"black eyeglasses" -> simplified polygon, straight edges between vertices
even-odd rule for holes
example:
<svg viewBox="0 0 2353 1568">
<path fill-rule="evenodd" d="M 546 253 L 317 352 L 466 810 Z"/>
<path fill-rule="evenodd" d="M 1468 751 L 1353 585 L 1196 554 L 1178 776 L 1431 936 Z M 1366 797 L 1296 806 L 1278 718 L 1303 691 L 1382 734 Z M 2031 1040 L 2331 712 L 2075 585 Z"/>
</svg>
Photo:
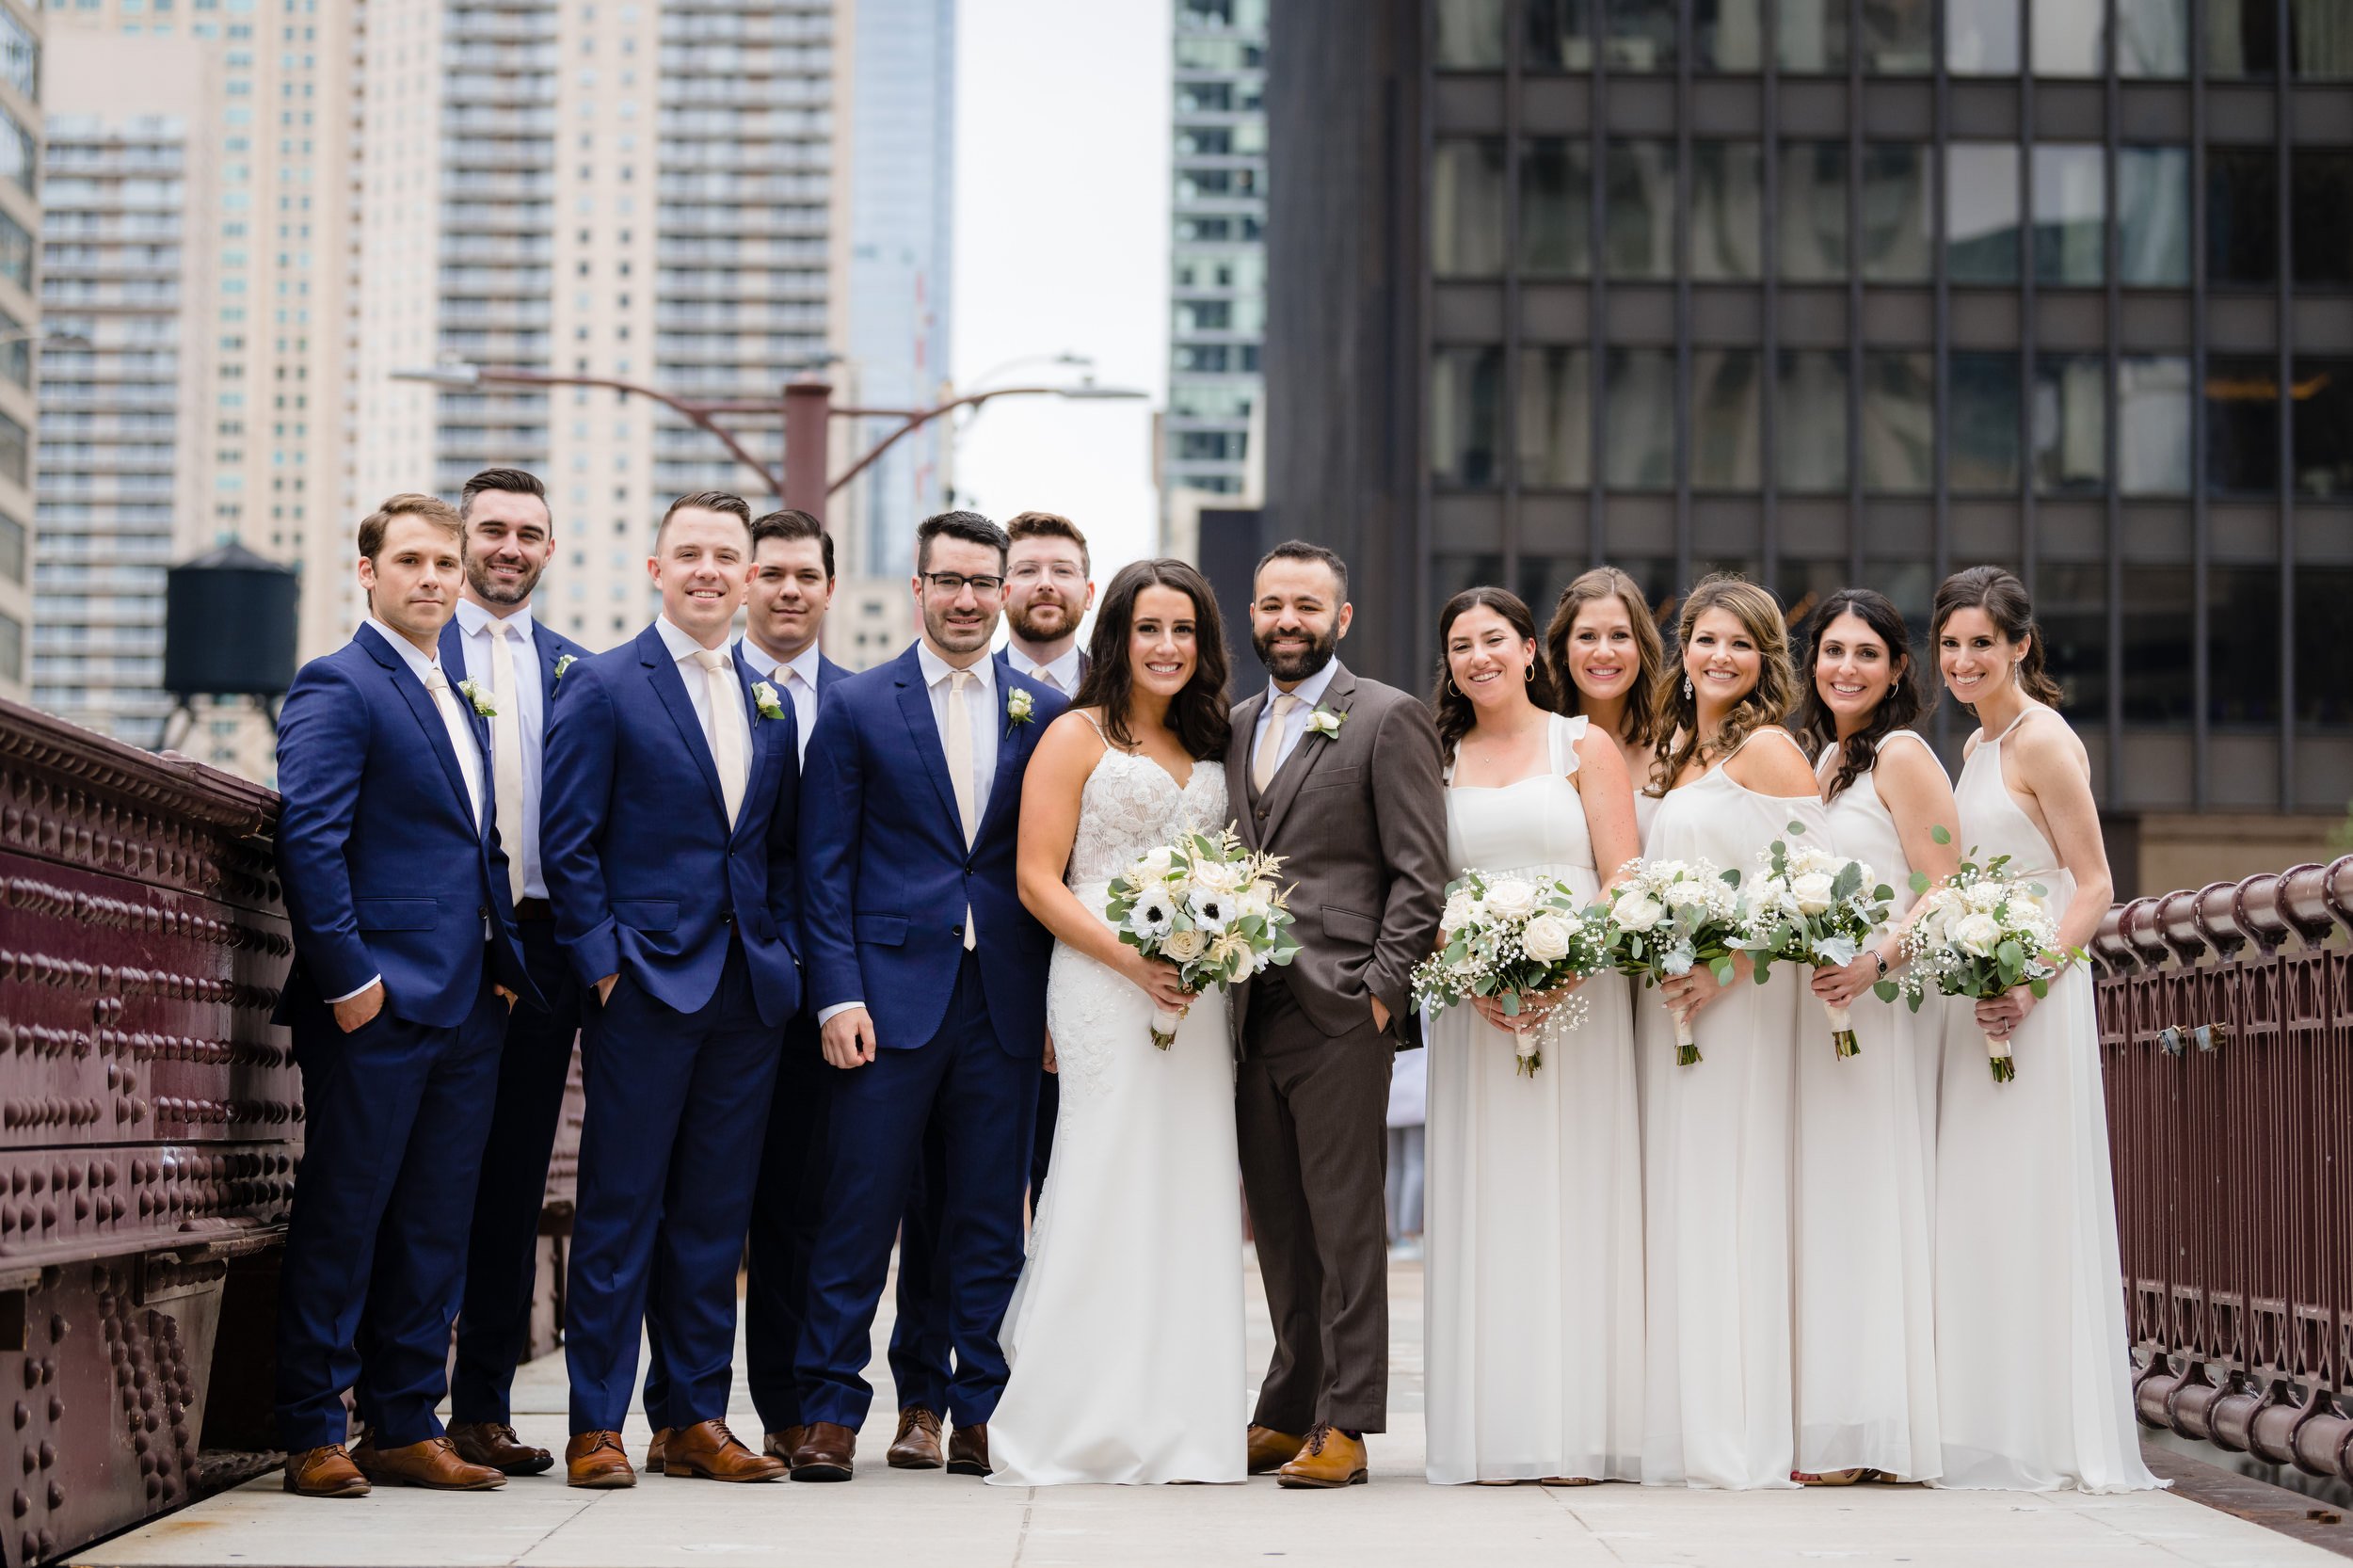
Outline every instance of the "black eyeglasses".
<svg viewBox="0 0 2353 1568">
<path fill-rule="evenodd" d="M 968 585 L 979 596 L 987 597 L 1001 593 L 1005 581 L 1004 577 L 993 575 L 968 575 L 952 572 L 926 572 L 920 575 L 932 589 L 952 598 L 960 595 Z"/>
</svg>

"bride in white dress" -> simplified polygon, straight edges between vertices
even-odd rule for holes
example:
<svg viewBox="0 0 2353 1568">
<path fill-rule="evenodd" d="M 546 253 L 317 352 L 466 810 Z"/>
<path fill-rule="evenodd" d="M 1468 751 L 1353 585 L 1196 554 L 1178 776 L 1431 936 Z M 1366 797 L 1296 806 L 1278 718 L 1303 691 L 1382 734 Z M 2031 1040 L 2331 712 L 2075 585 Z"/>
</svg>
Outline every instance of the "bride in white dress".
<svg viewBox="0 0 2353 1568">
<path fill-rule="evenodd" d="M 1048 989 L 1048 1050 L 1062 1084 L 1051 1169 L 1001 1336 L 1011 1377 L 989 1425 L 994 1485 L 1243 1481 L 1248 1415 L 1233 1065 L 1225 993 L 1184 998 L 1174 968 L 1119 942 L 1104 916 L 1107 884 L 1139 856 L 1193 827 L 1221 830 L 1230 818 L 1221 756 L 1227 738 L 1225 647 L 1212 592 L 1190 565 L 1163 559 L 1126 567 L 1106 590 L 1090 644 L 1094 668 L 1068 712 L 1042 736 L 1025 775 L 1018 870 L 1022 901 L 1057 937 Z M 1192 1003 L 1169 1050 L 1155 1049 L 1150 1035 L 1155 1006 L 1174 1011 Z"/>
</svg>

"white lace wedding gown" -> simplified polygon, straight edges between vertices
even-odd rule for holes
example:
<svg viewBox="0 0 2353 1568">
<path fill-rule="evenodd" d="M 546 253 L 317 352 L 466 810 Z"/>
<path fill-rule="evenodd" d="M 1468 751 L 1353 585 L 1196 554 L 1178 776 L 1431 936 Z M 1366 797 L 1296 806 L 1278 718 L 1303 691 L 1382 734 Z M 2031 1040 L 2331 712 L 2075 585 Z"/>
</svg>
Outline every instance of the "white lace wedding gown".
<svg viewBox="0 0 2353 1568">
<path fill-rule="evenodd" d="M 1244 1480 L 1249 1412 L 1233 1064 L 1225 992 L 1211 991 L 1193 1004 L 1167 1052 L 1153 1048 L 1146 994 L 1096 961 L 1057 943 L 1048 987 L 1048 1018 L 1059 1063 L 1061 1098 L 1048 1180 L 1001 1336 L 1012 1372 L 989 1425 L 994 1485 Z M 1197 762 L 1184 787 L 1152 760 L 1108 748 L 1084 784 L 1067 885 L 1091 911 L 1103 910 L 1108 882 L 1140 855 L 1193 826 L 1215 831 L 1229 822 L 1224 769 L 1216 760 Z"/>
</svg>

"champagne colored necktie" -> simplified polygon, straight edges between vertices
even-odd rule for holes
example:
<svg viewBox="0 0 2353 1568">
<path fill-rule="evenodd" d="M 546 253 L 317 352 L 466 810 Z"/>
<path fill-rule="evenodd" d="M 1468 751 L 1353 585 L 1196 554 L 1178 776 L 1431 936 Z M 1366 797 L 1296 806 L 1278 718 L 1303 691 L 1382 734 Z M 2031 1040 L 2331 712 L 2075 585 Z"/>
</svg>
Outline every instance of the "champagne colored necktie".
<svg viewBox="0 0 2353 1568">
<path fill-rule="evenodd" d="M 1271 707 L 1269 719 L 1253 761 L 1253 785 L 1261 793 L 1268 788 L 1278 767 L 1282 752 L 1283 738 L 1289 716 L 1304 700 L 1290 693 L 1281 693 L 1275 696 Z"/>
<path fill-rule="evenodd" d="M 492 640 L 490 682 L 496 712 L 490 720 L 494 816 L 500 840 L 507 856 L 510 896 L 519 904 L 525 896 L 523 806 L 523 774 L 520 728 L 520 701 L 512 660 L 518 648 L 516 629 L 510 621 L 493 617 L 487 625 Z"/>
<path fill-rule="evenodd" d="M 966 844 L 968 849 L 976 837 L 979 816 L 974 780 L 974 750 L 970 713 L 965 692 L 977 679 L 969 669 L 951 670 L 944 747 Z M 972 915 L 968 903 L 963 935 L 963 946 L 968 952 L 976 949 L 976 938 Z"/>
<path fill-rule="evenodd" d="M 465 784 L 472 818 L 478 833 L 482 830 L 482 804 L 478 784 L 463 764 L 469 754 L 478 755 L 476 742 L 457 696 L 438 663 L 427 670 L 424 683 L 443 722 Z"/>
<path fill-rule="evenodd" d="M 740 712 L 732 662 L 727 649 L 697 649 L 694 657 L 705 674 L 710 721 L 710 740 L 729 827 L 738 821 L 746 786 L 745 727 Z"/>
</svg>

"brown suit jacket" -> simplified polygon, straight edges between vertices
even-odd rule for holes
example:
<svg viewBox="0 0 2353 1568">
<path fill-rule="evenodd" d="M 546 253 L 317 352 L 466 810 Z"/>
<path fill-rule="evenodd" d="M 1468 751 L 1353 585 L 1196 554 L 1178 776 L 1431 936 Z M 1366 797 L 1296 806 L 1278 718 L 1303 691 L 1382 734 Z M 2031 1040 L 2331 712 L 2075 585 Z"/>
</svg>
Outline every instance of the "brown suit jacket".
<svg viewBox="0 0 2353 1568">
<path fill-rule="evenodd" d="M 1287 968 L 1268 970 L 1255 984 L 1288 984 L 1302 1014 L 1329 1038 L 1362 1029 L 1377 996 L 1391 1015 L 1390 1032 L 1407 1046 L 1419 1044 L 1410 985 L 1410 969 L 1433 951 L 1448 877 L 1445 802 L 1438 738 L 1424 704 L 1400 690 L 1354 676 L 1340 664 L 1320 706 L 1344 717 L 1337 736 L 1305 735 L 1260 797 L 1250 789 L 1251 754 L 1264 691 L 1236 706 L 1226 764 L 1229 795 L 1245 845 L 1285 856 L 1281 872 L 1303 950 Z M 1241 1043 L 1252 986 L 1236 987 L 1231 1016 L 1236 1040 Z"/>
</svg>

